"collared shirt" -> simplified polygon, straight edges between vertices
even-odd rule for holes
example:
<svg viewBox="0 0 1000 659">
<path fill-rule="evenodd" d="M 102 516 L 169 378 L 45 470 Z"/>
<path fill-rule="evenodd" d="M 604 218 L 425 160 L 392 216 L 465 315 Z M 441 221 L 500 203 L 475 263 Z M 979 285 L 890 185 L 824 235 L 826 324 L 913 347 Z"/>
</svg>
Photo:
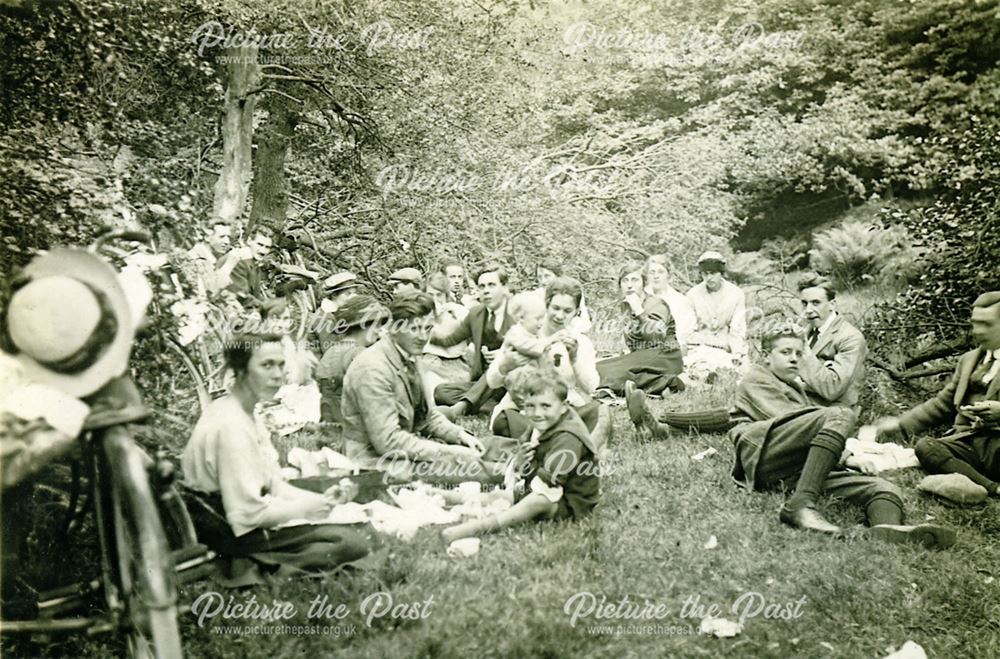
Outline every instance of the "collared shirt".
<svg viewBox="0 0 1000 659">
<path fill-rule="evenodd" d="M 402 359 L 405 365 L 409 368 L 414 368 L 416 365 L 416 358 L 405 351 L 393 340 L 389 339 L 391 346 L 395 349 Z"/>
<path fill-rule="evenodd" d="M 989 367 L 982 376 L 981 381 L 984 384 L 989 385 L 1000 371 L 1000 348 L 992 351 L 985 351 L 980 366 L 983 368 Z"/>
<path fill-rule="evenodd" d="M 813 347 L 818 340 L 818 337 L 830 327 L 838 315 L 836 311 L 831 311 L 831 312 L 826 319 L 811 337 L 815 337 L 810 339 L 810 347 Z"/>
<path fill-rule="evenodd" d="M 506 300 L 501 308 L 495 311 L 489 309 L 489 313 L 494 320 L 494 330 L 497 334 L 497 335 L 502 337 L 502 328 L 504 323 L 507 305 Z"/>
</svg>

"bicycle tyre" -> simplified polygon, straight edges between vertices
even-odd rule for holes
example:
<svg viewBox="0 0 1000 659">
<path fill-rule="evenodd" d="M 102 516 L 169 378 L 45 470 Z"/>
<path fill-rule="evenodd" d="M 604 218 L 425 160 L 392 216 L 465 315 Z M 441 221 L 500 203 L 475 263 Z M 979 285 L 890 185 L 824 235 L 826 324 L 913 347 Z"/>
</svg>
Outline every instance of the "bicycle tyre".
<svg viewBox="0 0 1000 659">
<path fill-rule="evenodd" d="M 146 470 L 147 458 L 124 428 L 115 426 L 107 431 L 104 441 L 105 451 L 110 469 L 117 579 L 124 607 L 124 616 L 128 654 L 135 659 L 181 659 L 183 652 L 177 617 L 176 592 L 172 560 Z"/>
</svg>

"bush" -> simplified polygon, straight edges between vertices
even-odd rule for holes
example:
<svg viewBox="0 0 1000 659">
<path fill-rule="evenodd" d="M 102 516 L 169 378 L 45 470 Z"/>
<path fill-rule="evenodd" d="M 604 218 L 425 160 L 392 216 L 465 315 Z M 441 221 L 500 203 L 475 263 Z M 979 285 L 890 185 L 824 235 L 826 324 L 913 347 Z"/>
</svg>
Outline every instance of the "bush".
<svg viewBox="0 0 1000 659">
<path fill-rule="evenodd" d="M 842 290 L 875 283 L 886 284 L 899 284 L 908 282 L 917 275 L 921 266 L 921 253 L 913 245 L 905 228 L 901 226 L 886 226 L 882 223 L 848 222 L 839 227 L 832 228 L 815 235 L 813 241 L 814 247 L 810 251 L 810 264 L 812 268 L 831 277 Z"/>
</svg>

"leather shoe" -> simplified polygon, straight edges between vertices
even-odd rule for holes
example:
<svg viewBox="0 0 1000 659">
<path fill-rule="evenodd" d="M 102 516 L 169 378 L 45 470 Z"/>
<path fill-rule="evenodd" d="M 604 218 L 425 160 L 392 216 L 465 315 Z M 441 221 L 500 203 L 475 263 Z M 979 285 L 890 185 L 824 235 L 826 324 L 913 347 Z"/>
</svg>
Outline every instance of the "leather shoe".
<svg viewBox="0 0 1000 659">
<path fill-rule="evenodd" d="M 647 433 L 655 440 L 663 440 L 670 437 L 670 427 L 657 420 L 646 404 L 646 397 L 644 392 L 636 387 L 635 383 L 629 380 L 625 382 L 624 388 L 629 416 L 640 435 Z"/>
<path fill-rule="evenodd" d="M 805 506 L 793 510 L 783 505 L 778 518 L 784 523 L 797 528 L 828 534 L 834 535 L 842 533 L 842 529 L 839 527 L 830 523 L 824 518 L 813 507 Z"/>
<path fill-rule="evenodd" d="M 869 529 L 869 535 L 882 541 L 899 544 L 918 544 L 927 549 L 945 549 L 954 544 L 956 535 L 954 530 L 933 524 L 922 524 L 914 526 L 881 524 L 873 526 Z"/>
</svg>

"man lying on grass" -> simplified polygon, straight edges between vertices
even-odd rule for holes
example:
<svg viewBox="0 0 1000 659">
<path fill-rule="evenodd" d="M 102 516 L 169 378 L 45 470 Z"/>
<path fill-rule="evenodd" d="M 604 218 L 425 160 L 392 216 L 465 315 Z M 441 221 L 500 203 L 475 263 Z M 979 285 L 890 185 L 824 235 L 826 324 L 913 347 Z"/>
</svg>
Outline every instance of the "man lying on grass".
<svg viewBox="0 0 1000 659">
<path fill-rule="evenodd" d="M 599 493 L 598 461 L 590 432 L 575 410 L 567 402 L 568 388 L 555 370 L 546 367 L 526 366 L 518 381 L 517 397 L 521 402 L 521 409 L 531 422 L 532 428 L 521 437 L 519 471 L 526 474 L 527 493 L 508 510 L 481 520 L 474 520 L 445 529 L 441 534 L 448 542 L 485 533 L 536 519 L 573 519 L 588 515 L 597 504 Z"/>
<path fill-rule="evenodd" d="M 818 407 L 811 403 L 799 374 L 805 346 L 796 326 L 786 325 L 771 330 L 762 339 L 763 364 L 754 365 L 741 382 L 735 395 L 733 419 L 738 423 L 728 432 L 736 448 L 733 477 L 755 490 L 794 489 L 780 511 L 780 521 L 799 528 L 838 535 L 842 530 L 822 517 L 815 507 L 821 494 L 841 498 L 863 507 L 869 524 L 871 536 L 891 542 L 914 542 L 925 546 L 943 548 L 954 544 L 953 530 L 930 524 L 903 526 L 903 501 L 897 487 L 884 479 L 837 467 L 847 439 L 856 428 L 856 413 L 846 406 Z"/>
</svg>

